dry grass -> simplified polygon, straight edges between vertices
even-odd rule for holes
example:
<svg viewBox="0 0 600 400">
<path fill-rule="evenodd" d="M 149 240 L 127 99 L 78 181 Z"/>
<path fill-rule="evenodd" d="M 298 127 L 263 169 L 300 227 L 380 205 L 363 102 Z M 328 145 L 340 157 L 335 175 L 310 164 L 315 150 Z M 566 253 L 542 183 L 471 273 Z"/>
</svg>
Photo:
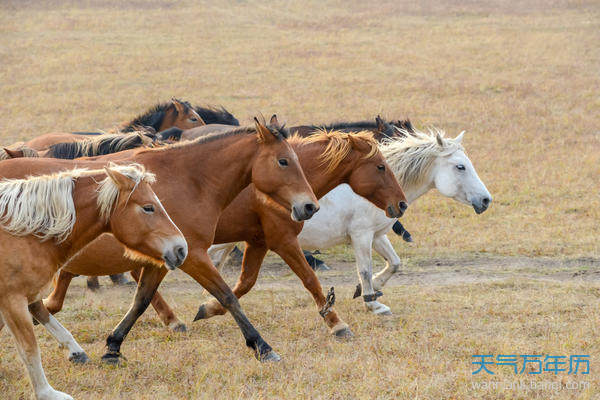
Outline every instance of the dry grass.
<svg viewBox="0 0 600 400">
<path fill-rule="evenodd" d="M 392 118 L 407 116 L 421 126 L 436 125 L 454 134 L 467 129 L 464 145 L 495 200 L 490 210 L 479 217 L 463 206 L 431 194 L 412 206 L 404 221 L 417 242 L 410 246 L 395 242 L 412 261 L 454 257 L 465 260 L 487 253 L 495 256 L 542 256 L 584 260 L 564 267 L 567 272 L 600 255 L 600 203 L 598 180 L 600 169 L 600 8 L 597 1 L 575 1 L 402 1 L 260 2 L 256 1 L 202 2 L 89 0 L 73 2 L 43 1 L 3 1 L 0 5 L 0 136 L 5 144 L 51 131 L 109 129 L 155 103 L 176 96 L 195 102 L 223 104 L 245 123 L 256 113 L 277 113 L 291 124 L 369 118 L 380 112 Z M 506 352 L 588 353 L 598 357 L 598 286 L 590 283 L 532 280 L 544 263 L 532 262 L 523 270 L 510 270 L 496 282 L 430 286 L 409 282 L 386 291 L 386 301 L 397 312 L 394 318 L 378 319 L 354 311 L 360 307 L 347 299 L 352 287 L 342 281 L 339 310 L 359 336 L 350 346 L 329 339 L 306 296 L 296 281 L 276 292 L 267 287 L 252 293 L 244 303 L 245 310 L 286 361 L 277 366 L 258 366 L 242 348 L 240 335 L 229 317 L 195 325 L 188 335 L 171 334 L 157 324 L 150 312 L 134 330 L 124 352 L 131 358 L 127 369 L 112 369 L 95 364 L 83 368 L 70 366 L 45 334 L 41 334 L 44 361 L 52 383 L 84 398 L 304 397 L 329 398 L 516 398 L 517 392 L 470 392 L 470 355 L 477 351 Z M 61 318 L 97 361 L 105 334 L 123 314 L 130 294 L 112 289 L 94 298 L 76 291 Z M 13 348 L 0 353 L 0 390 L 11 399 L 30 395 Z M 176 279 L 165 288 L 181 316 L 194 316 L 198 287 Z M 331 252 L 341 261 L 352 258 L 345 247 Z M 598 387 L 597 376 L 588 375 L 596 389 L 572 396 L 592 397 Z M 485 276 L 506 270 L 505 263 L 480 273 Z M 522 394 L 521 398 L 549 398 L 548 393 Z M 12 343 L 3 332 L 3 343 Z"/>
</svg>

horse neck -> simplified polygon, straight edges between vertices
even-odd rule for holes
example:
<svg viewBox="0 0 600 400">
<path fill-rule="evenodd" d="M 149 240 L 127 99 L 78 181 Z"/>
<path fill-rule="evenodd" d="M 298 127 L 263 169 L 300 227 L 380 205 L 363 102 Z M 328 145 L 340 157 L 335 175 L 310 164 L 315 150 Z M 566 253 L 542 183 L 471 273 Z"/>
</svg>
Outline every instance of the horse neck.
<svg viewBox="0 0 600 400">
<path fill-rule="evenodd" d="M 185 181 L 185 176 L 202 195 L 203 200 L 212 201 L 219 209 L 223 209 L 247 186 L 251 183 L 252 175 L 252 169 L 259 147 L 256 135 L 244 133 L 202 143 L 191 142 L 187 144 L 156 151 L 147 151 L 139 153 L 135 160 L 145 165 L 156 174 L 158 179 L 155 186 L 166 188 L 161 193 L 168 193 L 174 189 L 168 179 L 160 178 L 166 176 L 173 177 L 175 173 Z"/>
<path fill-rule="evenodd" d="M 354 166 L 361 156 L 358 152 L 352 150 L 348 156 L 333 170 L 328 172 L 324 166 L 320 163 L 320 156 L 325 149 L 327 142 L 318 142 L 294 147 L 306 177 L 318 200 L 338 185 L 347 182 Z"/>
<path fill-rule="evenodd" d="M 98 186 L 97 182 L 105 177 L 99 176 L 93 177 L 78 177 L 72 193 L 76 214 L 76 220 L 71 233 L 64 242 L 59 245 L 65 260 L 76 253 L 103 233 L 109 231 L 109 225 L 103 221 L 100 215 L 97 203 L 96 190 Z"/>
<path fill-rule="evenodd" d="M 408 178 L 407 181 L 413 181 L 420 182 L 417 184 L 403 184 L 402 179 L 398 179 L 399 184 L 401 185 L 408 203 L 411 204 L 419 198 L 435 187 L 433 178 L 434 176 L 433 170 L 428 172 L 429 176 L 419 179 L 413 180 Z M 406 155 L 404 154 L 401 156 L 406 157 Z M 395 175 L 398 171 L 394 171 Z"/>
<path fill-rule="evenodd" d="M 164 115 L 159 125 L 159 126 L 154 127 L 156 131 L 156 132 L 160 132 L 171 127 L 173 127 L 177 119 L 178 115 L 175 111 L 174 108 L 175 107 L 171 107 L 164 111 Z"/>
</svg>

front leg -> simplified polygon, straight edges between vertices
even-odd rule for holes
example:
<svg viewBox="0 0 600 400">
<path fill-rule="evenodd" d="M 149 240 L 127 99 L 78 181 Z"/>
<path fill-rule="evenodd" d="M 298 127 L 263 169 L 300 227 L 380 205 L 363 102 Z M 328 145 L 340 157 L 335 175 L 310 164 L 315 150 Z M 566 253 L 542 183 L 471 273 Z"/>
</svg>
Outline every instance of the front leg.
<svg viewBox="0 0 600 400">
<path fill-rule="evenodd" d="M 69 360 L 75 363 L 82 364 L 88 362 L 89 358 L 79 344 L 75 340 L 70 332 L 60 324 L 60 323 L 44 306 L 41 300 L 29 305 L 29 311 L 38 322 L 42 324 L 51 335 L 63 346 L 69 350 Z"/>
<path fill-rule="evenodd" d="M 246 345 L 254 350 L 256 358 L 262 361 L 277 361 L 281 359 L 264 340 L 245 315 L 239 303 L 238 299 L 222 278 L 210 260 L 205 249 L 198 249 L 192 254 L 188 254 L 187 260 L 180 268 L 198 282 L 216 298 L 231 314 L 240 328 L 246 341 Z"/>
<path fill-rule="evenodd" d="M 373 242 L 373 246 L 376 252 L 382 256 L 386 261 L 386 267 L 375 276 L 373 282 L 375 291 L 381 290 L 390 278 L 397 272 L 401 265 L 401 261 L 388 238 L 386 234 L 375 238 Z"/>
<path fill-rule="evenodd" d="M 115 364 L 119 362 L 121 357 L 120 349 L 123 341 L 137 320 L 146 310 L 156 292 L 159 285 L 168 271 L 165 267 L 148 266 L 143 268 L 132 305 L 124 317 L 108 337 L 106 342 L 107 352 L 102 356 L 102 360 L 108 363 Z"/>
<path fill-rule="evenodd" d="M 389 307 L 384 304 L 377 301 L 376 299 L 378 296 L 375 292 L 373 285 L 372 266 L 372 247 L 373 235 L 367 232 L 367 233 L 356 234 L 351 236 L 352 245 L 355 251 L 356 265 L 362 291 L 362 295 L 367 311 L 377 315 L 390 315 L 391 311 Z"/>
<path fill-rule="evenodd" d="M 53 280 L 53 284 L 54 288 L 52 293 L 45 299 L 43 301 L 44 306 L 50 313 L 54 314 L 60 311 L 62 308 L 67 291 L 71 281 L 76 275 L 61 269 L 58 274 L 54 276 Z"/>
</svg>

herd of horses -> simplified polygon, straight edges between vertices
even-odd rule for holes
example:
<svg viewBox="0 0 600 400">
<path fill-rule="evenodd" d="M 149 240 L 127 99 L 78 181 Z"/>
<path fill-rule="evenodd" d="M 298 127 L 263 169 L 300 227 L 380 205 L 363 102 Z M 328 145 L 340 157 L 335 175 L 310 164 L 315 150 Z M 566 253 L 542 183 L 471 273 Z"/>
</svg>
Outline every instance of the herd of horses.
<svg viewBox="0 0 600 400">
<path fill-rule="evenodd" d="M 224 108 L 197 107 L 174 98 L 170 103 L 159 104 L 111 133 L 93 132 L 54 133 L 6 146 L 0 152 L 0 219 L 3 254 L 0 279 L 0 330 L 5 324 L 12 333 L 38 399 L 71 399 L 70 395 L 54 390 L 46 379 L 33 329 L 34 321 L 43 325 L 69 352 L 69 360 L 83 364 L 89 358 L 70 333 L 52 316 L 61 309 L 71 279 L 79 274 L 93 277 L 112 274 L 117 282 L 121 273 L 129 271 L 138 284 L 132 306 L 107 338 L 104 362 L 119 363 L 121 346 L 136 321 L 151 303 L 165 325 L 174 330 L 187 329 L 157 290 L 168 271 L 178 268 L 192 277 L 215 298 L 200 305 L 194 321 L 230 312 L 243 334 L 246 344 L 261 362 L 281 359 L 247 318 L 237 300 L 255 285 L 263 259 L 269 249 L 282 257 L 313 297 L 318 313 L 333 335 L 346 339 L 354 334 L 334 309 L 335 293 L 332 288 L 325 294 L 302 249 L 324 249 L 348 241 L 354 247 L 359 280 L 355 297 L 362 296 L 366 309 L 376 315 L 389 315 L 392 309 L 379 301 L 383 287 L 402 263 L 386 235 L 395 223 L 394 232 L 405 232 L 398 221 L 409 205 L 434 187 L 443 195 L 472 206 L 478 214 L 486 210 L 492 199 L 462 147 L 463 133 L 451 140 L 441 130 L 419 131 L 408 120 L 388 121 L 378 117 L 370 121 L 284 127 L 274 114 L 269 121 L 255 117 L 253 126 L 239 127 L 239 121 Z M 232 291 L 218 271 L 237 242 L 245 242 L 240 276 Z M 372 248 L 386 259 L 387 266 L 374 276 L 372 269 Z M 44 300 L 42 296 L 51 284 L 55 290 Z"/>
</svg>

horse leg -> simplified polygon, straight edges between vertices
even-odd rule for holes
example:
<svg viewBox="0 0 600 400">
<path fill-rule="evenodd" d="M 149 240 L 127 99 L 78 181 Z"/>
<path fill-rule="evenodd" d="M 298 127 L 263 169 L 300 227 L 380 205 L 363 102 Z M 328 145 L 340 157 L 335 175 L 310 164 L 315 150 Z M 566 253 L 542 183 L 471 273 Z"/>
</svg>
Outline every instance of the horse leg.
<svg viewBox="0 0 600 400">
<path fill-rule="evenodd" d="M 88 276 L 87 279 L 87 288 L 91 290 L 92 291 L 96 291 L 100 289 L 100 287 L 99 280 L 97 276 Z"/>
<path fill-rule="evenodd" d="M 172 330 L 178 332 L 186 332 L 187 328 L 185 324 L 178 319 L 174 312 L 158 291 L 157 290 L 151 301 L 151 304 L 157 313 L 163 324 Z M 131 270 L 130 273 L 135 281 L 139 282 L 141 274 L 141 269 Z"/>
<path fill-rule="evenodd" d="M 263 246 L 255 246 L 247 243 L 242 262 L 242 268 L 241 273 L 235 286 L 233 292 L 237 298 L 241 297 L 249 291 L 250 291 L 256 282 L 262 262 L 267 252 L 267 248 Z M 213 298 L 201 305 L 197 314 L 197 319 L 206 319 L 216 315 L 222 315 L 226 313 L 225 309 L 217 299 Z M 229 252 L 227 247 L 225 255 Z"/>
<path fill-rule="evenodd" d="M 134 282 L 131 281 L 126 278 L 125 274 L 121 273 L 117 274 L 109 275 L 109 277 L 113 283 L 113 284 L 118 286 L 121 285 L 134 285 Z"/>
<path fill-rule="evenodd" d="M 401 265 L 401 261 L 388 238 L 386 234 L 375 238 L 373 242 L 374 250 L 386 260 L 386 267 L 376 275 L 373 280 L 374 290 L 381 290 L 390 278 L 397 272 Z"/>
<path fill-rule="evenodd" d="M 0 304 L 0 313 L 4 321 L 8 327 L 16 342 L 18 352 L 29 373 L 30 380 L 34 390 L 37 399 L 68 400 L 72 400 L 72 397 L 62 392 L 54 390 L 50 385 L 47 380 L 42 366 L 40 352 L 36 340 L 34 332 L 32 319 L 28 309 L 27 299 L 23 296 L 12 296 L 3 298 Z"/>
<path fill-rule="evenodd" d="M 108 363 L 115 364 L 119 362 L 121 357 L 120 348 L 123 341 L 137 320 L 145 311 L 153 298 L 160 283 L 168 271 L 165 267 L 160 267 L 152 266 L 143 268 L 140 277 L 133 302 L 125 316 L 107 338 L 106 342 L 107 352 L 102 356 L 102 360 Z"/>
<path fill-rule="evenodd" d="M 333 308 L 333 301 L 328 302 L 323 292 L 319 279 L 308 263 L 300 247 L 296 235 L 282 238 L 278 242 L 277 247 L 272 249 L 288 264 L 292 270 L 300 279 L 305 287 L 312 295 L 320 314 L 323 318 L 326 324 L 330 329 L 332 334 L 340 338 L 348 338 L 353 336 L 349 326 L 342 320 L 338 316 L 336 312 Z"/>
<path fill-rule="evenodd" d="M 188 255 L 187 261 L 180 268 L 198 282 L 216 298 L 231 314 L 241 330 L 246 341 L 246 345 L 254 350 L 256 358 L 261 361 L 278 361 L 281 359 L 266 342 L 250 322 L 243 311 L 236 296 L 224 281 L 216 269 L 212 264 L 205 250 L 200 249 Z M 201 315 L 197 315 L 195 320 L 203 317 Z"/>
<path fill-rule="evenodd" d="M 351 237 L 352 244 L 355 251 L 355 256 L 358 275 L 361 282 L 362 296 L 367 310 L 377 315 L 391 315 L 391 311 L 389 307 L 375 300 L 378 296 L 374 291 L 372 279 L 372 246 L 373 236 L 368 232 L 363 234 L 358 234 Z M 356 292 L 354 297 L 357 297 Z"/>
<path fill-rule="evenodd" d="M 75 363 L 82 364 L 88 362 L 89 358 L 79 344 L 75 340 L 70 332 L 59 323 L 53 315 L 49 313 L 40 300 L 29 305 L 29 311 L 38 322 L 42 324 L 51 335 L 63 346 L 69 350 L 69 360 Z"/>
<path fill-rule="evenodd" d="M 224 266 L 229 255 L 234 248 L 236 248 L 236 242 L 230 243 L 218 244 L 210 246 L 207 252 L 214 266 L 220 271 Z"/>
<path fill-rule="evenodd" d="M 54 288 L 52 293 L 45 299 L 43 301 L 44 306 L 50 313 L 54 314 L 60 311 L 62 308 L 67 291 L 71 281 L 76 275 L 61 269 L 58 274 L 54 276 L 53 281 Z"/>
</svg>

